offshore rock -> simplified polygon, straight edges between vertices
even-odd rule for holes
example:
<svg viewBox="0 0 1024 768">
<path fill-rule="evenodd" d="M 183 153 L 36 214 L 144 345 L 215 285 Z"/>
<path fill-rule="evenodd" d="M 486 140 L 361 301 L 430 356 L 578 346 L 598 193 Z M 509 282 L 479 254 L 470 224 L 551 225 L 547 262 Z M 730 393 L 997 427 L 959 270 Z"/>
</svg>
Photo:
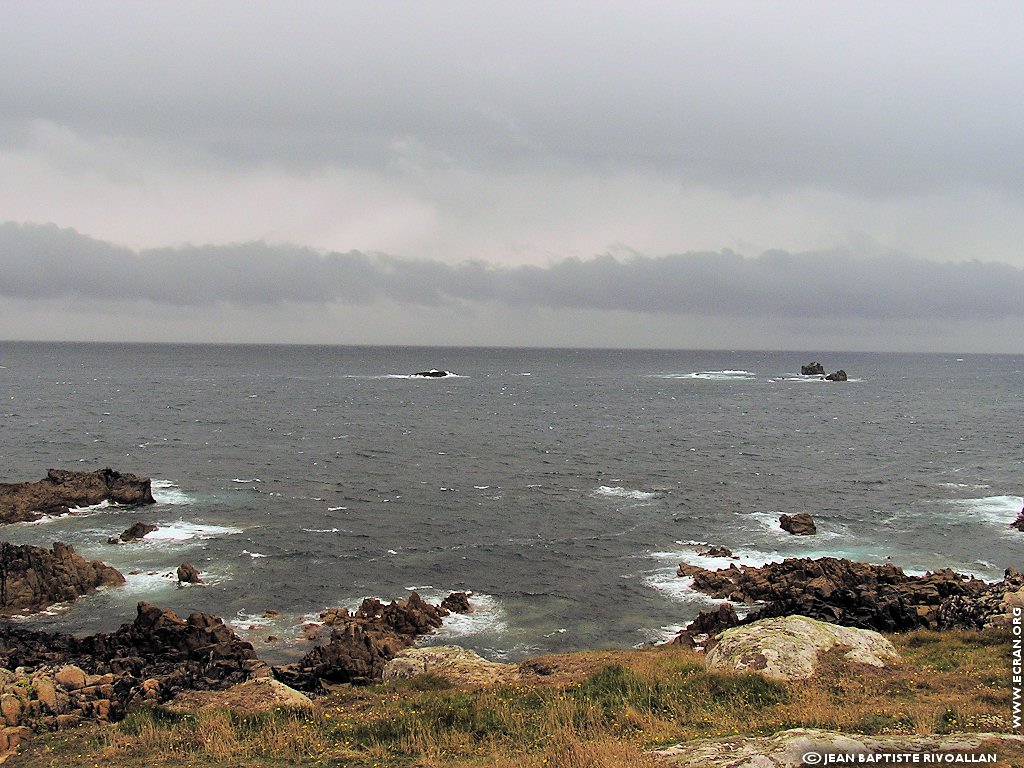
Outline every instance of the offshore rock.
<svg viewBox="0 0 1024 768">
<path fill-rule="evenodd" d="M 332 609 L 320 615 L 325 624 L 333 628 L 329 642 L 314 647 L 299 663 L 273 668 L 277 679 L 292 687 L 306 691 L 323 691 L 324 682 L 365 684 L 381 678 L 387 662 L 404 649 L 412 645 L 416 638 L 440 627 L 450 610 L 426 602 L 414 591 L 408 599 L 395 601 L 387 605 L 368 597 L 353 614 L 341 608 Z"/>
<path fill-rule="evenodd" d="M 119 535 L 120 542 L 126 542 L 143 539 L 147 535 L 155 531 L 160 530 L 158 526 L 137 521 Z"/>
<path fill-rule="evenodd" d="M 848 377 L 846 372 L 842 369 L 837 371 L 826 376 L 825 375 L 825 379 L 829 381 L 842 382 L 848 381 Z"/>
<path fill-rule="evenodd" d="M 123 474 L 108 468 L 93 472 L 81 472 L 53 469 L 48 470 L 46 478 L 38 482 L 0 483 L 0 524 L 35 520 L 45 514 L 59 515 L 68 513 L 71 507 L 91 506 L 106 501 L 127 505 L 154 504 L 150 479 L 130 474 Z"/>
<path fill-rule="evenodd" d="M 808 365 L 801 365 L 801 375 L 818 375 L 822 376 L 825 375 L 825 370 L 823 366 L 820 362 L 815 361 Z"/>
<path fill-rule="evenodd" d="M 203 582 L 199 571 L 191 563 L 183 562 L 177 569 L 177 579 L 180 584 L 182 583 L 199 584 Z"/>
<path fill-rule="evenodd" d="M 1024 577 L 1015 571 L 1008 571 L 1003 581 L 992 584 L 945 569 L 919 576 L 908 576 L 895 566 L 858 563 L 843 559 L 824 557 L 819 559 L 793 558 L 759 567 L 734 566 L 714 572 L 683 563 L 679 569 L 680 575 L 691 577 L 695 589 L 711 597 L 749 604 L 762 603 L 760 608 L 740 620 L 741 624 L 771 617 L 801 615 L 836 624 L 885 632 L 903 631 L 917 628 L 946 629 L 980 629 L 1006 614 L 1009 596 L 1024 587 Z"/>
<path fill-rule="evenodd" d="M 813 535 L 817 533 L 815 523 L 811 515 L 806 512 L 801 512 L 794 515 L 782 514 L 779 519 L 780 527 L 789 533 L 795 535 Z"/>
<path fill-rule="evenodd" d="M 50 550 L 29 545 L 17 545 L 0 541 L 0 615 L 10 615 L 17 612 L 42 610 L 51 604 L 73 600 L 102 586 L 116 586 L 124 583 L 125 579 L 119 571 L 99 561 L 88 561 L 77 554 L 71 546 L 56 541 Z"/>
<path fill-rule="evenodd" d="M 725 630 L 707 656 L 707 666 L 711 669 L 735 671 L 757 671 L 769 677 L 782 680 L 797 680 L 809 677 L 814 673 L 819 653 L 841 647 L 843 656 L 848 660 L 877 667 L 885 666 L 886 662 L 898 660 L 899 655 L 892 643 L 875 631 L 839 626 L 801 616 L 789 616 L 780 618 L 764 619 L 746 625 Z"/>
</svg>

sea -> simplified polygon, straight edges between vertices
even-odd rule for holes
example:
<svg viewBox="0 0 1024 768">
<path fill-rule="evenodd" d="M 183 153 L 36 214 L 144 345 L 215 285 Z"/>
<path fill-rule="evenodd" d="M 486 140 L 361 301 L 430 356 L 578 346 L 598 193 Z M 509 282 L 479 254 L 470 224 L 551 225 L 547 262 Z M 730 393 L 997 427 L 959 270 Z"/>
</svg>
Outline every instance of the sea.
<svg viewBox="0 0 1024 768">
<path fill-rule="evenodd" d="M 414 590 L 434 601 L 455 590 L 472 591 L 473 614 L 452 617 L 427 643 L 457 643 L 494 659 L 603 647 L 625 647 L 663 641 L 711 603 L 675 573 L 681 561 L 717 567 L 823 555 L 894 564 L 913 574 L 946 567 L 992 580 L 1010 566 L 1024 569 L 1024 534 L 1009 527 L 1022 508 L 1024 437 L 1020 419 L 1024 356 L 794 352 L 102 344 L 0 342 L 0 481 L 40 480 L 49 468 L 92 470 L 108 467 L 151 477 L 157 505 L 133 510 L 107 504 L 3 528 L 4 540 L 46 546 L 58 539 L 123 571 L 128 582 L 21 620 L 28 627 L 81 634 L 112 630 L 133 618 L 137 602 L 220 615 L 270 662 L 291 661 L 308 650 L 301 628 L 331 606 L 355 607 L 365 597 L 402 599 Z M 778 516 L 810 511 L 820 532 L 795 537 L 779 530 Z M 141 542 L 118 546 L 107 541 L 137 519 L 160 527 Z M 800 366 L 814 360 L 849 373 L 848 383 L 801 377 Z M 200 568 L 205 584 L 179 588 L 173 572 L 185 560 Z M 728 546 L 737 559 L 701 557 L 706 545 Z M 441 379 L 409 376 L 431 367 L 455 374 Z"/>
</svg>

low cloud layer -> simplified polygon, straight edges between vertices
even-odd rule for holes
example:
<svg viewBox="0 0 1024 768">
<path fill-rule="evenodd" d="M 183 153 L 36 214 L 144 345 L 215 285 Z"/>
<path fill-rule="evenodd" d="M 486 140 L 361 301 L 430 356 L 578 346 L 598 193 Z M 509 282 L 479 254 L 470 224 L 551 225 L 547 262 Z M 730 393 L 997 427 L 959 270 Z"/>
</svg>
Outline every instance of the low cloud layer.
<svg viewBox="0 0 1024 768">
<path fill-rule="evenodd" d="M 264 307 L 293 304 L 351 306 L 383 303 L 452 309 L 493 304 L 509 308 L 667 314 L 688 316 L 896 320 L 987 321 L 1021 318 L 1024 313 L 1024 270 L 1001 263 L 936 263 L 894 254 L 865 256 L 842 250 L 800 254 L 772 251 L 750 259 L 729 251 L 652 257 L 636 255 L 557 260 L 546 266 L 505 267 L 480 261 L 455 264 L 357 252 L 321 253 L 307 248 L 256 242 L 234 245 L 131 250 L 50 225 L 25 225 L 9 222 L 0 226 L 0 295 L 9 299 L 144 302 L 173 307 L 226 307 L 257 311 Z"/>
</svg>

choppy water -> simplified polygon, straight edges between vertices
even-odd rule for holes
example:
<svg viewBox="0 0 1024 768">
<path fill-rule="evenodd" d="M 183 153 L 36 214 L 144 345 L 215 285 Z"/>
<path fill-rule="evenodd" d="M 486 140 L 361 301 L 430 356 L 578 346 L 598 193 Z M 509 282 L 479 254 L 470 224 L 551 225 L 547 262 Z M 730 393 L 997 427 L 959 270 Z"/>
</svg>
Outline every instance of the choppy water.
<svg viewBox="0 0 1024 768">
<path fill-rule="evenodd" d="M 948 566 L 996 579 L 1007 565 L 1021 566 L 1024 535 L 1008 528 L 1022 504 L 1024 441 L 1019 420 L 1024 357 L 986 356 L 716 352 L 36 344 L 2 343 L 0 352 L 0 481 L 40 479 L 49 467 L 96 469 L 106 466 L 153 476 L 158 505 L 139 512 L 107 506 L 65 518 L 5 527 L 3 537 L 24 544 L 62 540 L 131 574 L 124 588 L 104 590 L 33 624 L 77 631 L 107 630 L 130 618 L 141 598 L 173 609 L 217 612 L 257 641 L 271 632 L 286 641 L 260 650 L 270 660 L 296 653 L 295 628 L 301 617 L 367 597 L 398 598 L 414 587 L 430 598 L 458 588 L 477 592 L 478 613 L 452 621 L 440 635 L 495 657 L 608 645 L 630 645 L 663 636 L 704 605 L 673 573 L 680 559 L 695 560 L 696 541 L 726 545 L 749 563 L 788 556 L 835 555 L 895 563 L 911 571 Z M 807 510 L 816 517 L 820 535 L 794 538 L 777 530 L 778 514 Z M 820 358 L 828 370 L 843 367 L 854 379 L 845 384 L 799 380 L 799 365 Z M 105 542 L 137 518 L 161 525 L 144 543 L 117 547 Z M 208 585 L 179 589 L 167 575 L 186 558 L 204 572 Z M 458 378 L 410 379 L 404 374 L 434 367 L 455 371 Z"/>
</svg>

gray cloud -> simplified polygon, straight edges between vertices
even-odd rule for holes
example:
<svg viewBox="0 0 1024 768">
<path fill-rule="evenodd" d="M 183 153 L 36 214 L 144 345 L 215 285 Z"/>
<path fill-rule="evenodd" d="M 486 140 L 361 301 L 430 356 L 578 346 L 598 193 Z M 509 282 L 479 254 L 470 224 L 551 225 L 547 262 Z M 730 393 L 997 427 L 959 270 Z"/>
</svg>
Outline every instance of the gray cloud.
<svg viewBox="0 0 1024 768">
<path fill-rule="evenodd" d="M 307 248 L 258 242 L 223 246 L 190 246 L 136 251 L 106 243 L 54 225 L 23 225 L 9 222 L 0 226 L 0 295 L 13 299 L 146 302 L 181 307 L 231 306 L 258 311 L 261 306 L 286 304 L 365 305 L 383 302 L 416 306 L 501 305 L 505 307 L 729 317 L 902 319 L 955 321 L 1000 320 L 1024 316 L 1024 270 L 1006 264 L 971 262 L 941 264 L 894 254 L 867 257 L 844 251 L 793 254 L 775 250 L 750 259 L 731 252 L 682 254 L 653 258 L 640 255 L 557 260 L 546 266 L 506 267 L 479 261 L 456 264 L 356 252 L 320 253 Z"/>
<path fill-rule="evenodd" d="M 642 10 L 619 3 L 502 3 L 307 3 L 299 13 L 287 3 L 14 3 L 0 9 L 0 69 L 18 75 L 0 81 L 8 140 L 33 119 L 47 119 L 87 136 L 123 136 L 187 145 L 244 166 L 274 161 L 317 167 L 324 163 L 377 168 L 389 166 L 395 138 L 414 137 L 432 152 L 432 162 L 471 168 L 650 167 L 683 183 L 713 183 L 750 191 L 806 184 L 883 195 L 973 183 L 1021 192 L 1024 66 L 1017 38 L 1024 19 L 1020 4 L 855 3 L 799 1 L 783 4 L 647 3 Z"/>
</svg>

